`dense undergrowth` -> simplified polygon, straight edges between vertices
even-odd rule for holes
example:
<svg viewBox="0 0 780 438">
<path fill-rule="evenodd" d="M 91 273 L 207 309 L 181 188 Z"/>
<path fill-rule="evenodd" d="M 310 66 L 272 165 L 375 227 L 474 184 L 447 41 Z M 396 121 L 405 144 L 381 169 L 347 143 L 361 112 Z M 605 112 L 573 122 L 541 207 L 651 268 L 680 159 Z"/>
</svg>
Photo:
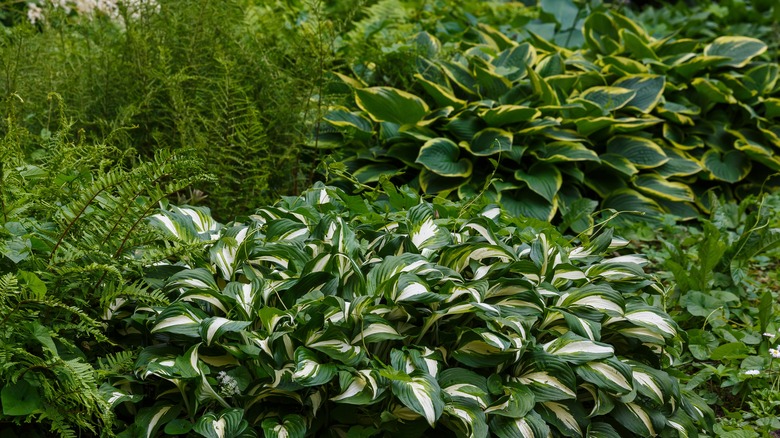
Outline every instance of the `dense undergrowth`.
<svg viewBox="0 0 780 438">
<path fill-rule="evenodd" d="M 654 5 L 565 0 L 532 2 L 412 0 L 347 1 L 45 1 L 0 3 L 2 82 L 0 161 L 0 436 L 412 437 L 683 436 L 763 437 L 780 431 L 779 195 L 775 191 L 780 142 L 779 6 L 758 0 Z"/>
</svg>

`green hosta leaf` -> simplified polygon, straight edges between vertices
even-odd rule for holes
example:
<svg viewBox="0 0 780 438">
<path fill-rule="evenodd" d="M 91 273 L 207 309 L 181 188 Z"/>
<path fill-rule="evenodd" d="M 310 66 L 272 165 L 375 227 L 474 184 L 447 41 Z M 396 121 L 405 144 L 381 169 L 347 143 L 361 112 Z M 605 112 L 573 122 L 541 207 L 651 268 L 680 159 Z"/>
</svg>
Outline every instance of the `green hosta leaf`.
<svg viewBox="0 0 780 438">
<path fill-rule="evenodd" d="M 3 408 L 2 413 L 8 416 L 26 416 L 44 409 L 44 405 L 43 400 L 37 388 L 33 386 L 23 378 L 14 383 L 9 382 L 5 383 L 0 392 L 0 400 Z"/>
<path fill-rule="evenodd" d="M 424 168 L 418 174 L 420 187 L 425 194 L 438 194 L 444 192 L 449 192 L 461 188 L 470 181 L 470 177 L 449 177 L 441 176 L 434 172 Z"/>
<path fill-rule="evenodd" d="M 717 64 L 719 65 L 737 68 L 743 67 L 749 63 L 753 58 L 764 53 L 767 49 L 767 45 L 758 39 L 739 36 L 723 36 L 717 38 L 710 44 L 704 48 L 704 55 L 722 57 L 727 58 Z"/>
<path fill-rule="evenodd" d="M 440 65 L 444 73 L 450 81 L 463 91 L 469 95 L 476 98 L 478 94 L 476 90 L 476 81 L 469 69 L 459 64 L 452 62 L 441 62 Z"/>
<path fill-rule="evenodd" d="M 632 75 L 619 79 L 612 86 L 635 91 L 636 94 L 626 104 L 626 108 L 633 108 L 643 113 L 648 113 L 653 110 L 660 100 L 665 87 L 665 77 L 656 75 Z"/>
<path fill-rule="evenodd" d="M 614 111 L 623 107 L 633 100 L 637 95 L 637 91 L 631 89 L 613 86 L 597 86 L 589 89 L 582 93 L 579 97 L 594 103 L 598 105 L 604 112 Z"/>
<path fill-rule="evenodd" d="M 602 361 L 595 361 L 586 363 L 579 366 L 576 369 L 577 374 L 584 380 L 593 384 L 600 389 L 608 391 L 613 394 L 624 395 L 632 392 L 634 388 L 633 381 L 633 376 L 631 368 L 616 358 L 612 357 Z"/>
<path fill-rule="evenodd" d="M 570 332 L 564 335 L 543 345 L 544 350 L 548 353 L 563 360 L 576 364 L 605 359 L 614 355 L 614 350 L 611 345 L 593 341 Z"/>
<path fill-rule="evenodd" d="M 600 12 L 596 12 L 590 14 L 583 24 L 583 34 L 588 45 L 591 49 L 604 55 L 609 55 L 621 50 L 620 42 L 617 26 L 611 17 L 606 14 Z"/>
<path fill-rule="evenodd" d="M 489 156 L 504 152 L 510 151 L 512 146 L 513 137 L 512 133 L 504 130 L 493 128 L 486 128 L 476 134 L 469 144 L 468 142 L 466 147 L 474 156 Z"/>
<path fill-rule="evenodd" d="M 655 169 L 658 174 L 665 178 L 676 176 L 687 176 L 694 175 L 702 170 L 702 166 L 687 153 L 686 152 L 668 148 L 664 148 L 664 152 L 669 159 L 665 164 Z"/>
<path fill-rule="evenodd" d="M 535 108 L 517 105 L 499 105 L 501 106 L 484 111 L 481 116 L 484 121 L 491 127 L 502 127 L 502 126 L 528 122 L 538 118 L 542 113 Z"/>
<path fill-rule="evenodd" d="M 325 115 L 324 120 L 330 124 L 339 128 L 351 131 L 370 135 L 374 127 L 371 125 L 371 121 L 360 115 L 349 111 L 345 108 L 337 108 Z"/>
<path fill-rule="evenodd" d="M 242 409 L 229 409 L 222 412 L 218 416 L 213 413 L 208 413 L 198 419 L 193 428 L 194 431 L 207 438 L 238 438 L 248 429 L 248 423 L 243 418 L 244 413 Z"/>
<path fill-rule="evenodd" d="M 722 82 L 714 79 L 703 78 L 699 77 L 692 80 L 691 83 L 701 96 L 701 101 L 705 102 L 705 106 L 706 108 L 708 103 L 710 106 L 716 103 L 726 103 L 733 104 L 738 102 L 733 95 L 733 91 L 726 85 Z"/>
<path fill-rule="evenodd" d="M 206 342 L 207 345 L 211 345 L 215 340 L 225 333 L 230 332 L 240 332 L 252 324 L 248 321 L 234 321 L 221 317 L 210 317 L 201 321 L 199 330 L 201 336 Z"/>
<path fill-rule="evenodd" d="M 526 42 L 507 49 L 499 53 L 497 57 L 493 59 L 492 63 L 495 67 L 496 73 L 504 76 L 511 81 L 515 81 L 526 75 L 527 69 L 533 67 L 536 62 L 537 53 L 534 46 Z"/>
<path fill-rule="evenodd" d="M 357 105 L 369 115 L 374 120 L 378 122 L 390 122 L 400 125 L 411 124 L 415 124 L 423 119 L 429 110 L 428 106 L 422 99 L 407 92 L 387 87 L 372 87 L 355 90 Z"/>
<path fill-rule="evenodd" d="M 336 365 L 331 363 L 320 363 L 315 353 L 303 347 L 298 347 L 295 351 L 295 371 L 292 376 L 293 380 L 297 383 L 305 387 L 318 386 L 326 384 L 336 375 L 337 371 Z"/>
<path fill-rule="evenodd" d="M 648 195 L 672 201 L 689 202 L 693 202 L 694 198 L 694 193 L 688 185 L 681 183 L 670 181 L 656 173 L 644 173 L 635 177 L 632 181 L 635 188 Z"/>
<path fill-rule="evenodd" d="M 559 105 L 560 103 L 557 95 L 554 89 L 550 86 L 548 82 L 532 69 L 530 67 L 526 70 L 530 79 L 532 87 L 534 91 L 534 95 L 538 97 L 542 104 L 547 105 Z"/>
<path fill-rule="evenodd" d="M 422 165 L 432 172 L 440 176 L 449 177 L 467 177 L 471 175 L 473 165 L 472 162 L 465 158 L 459 159 L 460 149 L 457 144 L 446 138 L 438 138 L 427 141 L 421 148 L 416 162 Z"/>
<path fill-rule="evenodd" d="M 631 161 L 624 157 L 624 156 L 612 153 L 606 153 L 599 156 L 602 163 L 623 174 L 630 177 L 638 173 L 638 170 Z"/>
<path fill-rule="evenodd" d="M 750 160 L 744 153 L 737 150 L 733 150 L 725 153 L 721 153 L 714 149 L 706 152 L 700 160 L 706 170 L 711 174 L 712 178 L 731 183 L 735 183 L 745 178 L 749 173 L 752 167 Z"/>
<path fill-rule="evenodd" d="M 657 60 L 659 59 L 655 52 L 648 43 L 650 41 L 642 35 L 635 33 L 628 29 L 623 28 L 619 30 L 619 35 L 627 50 L 632 54 L 634 58 L 642 60 L 644 59 Z"/>
<path fill-rule="evenodd" d="M 447 86 L 435 83 L 426 79 L 420 74 L 415 74 L 414 77 L 422 87 L 434 100 L 439 107 L 445 107 L 450 106 L 454 108 L 462 108 L 466 105 L 466 101 L 463 100 L 456 97 L 453 91 Z"/>
<path fill-rule="evenodd" d="M 266 438 L 305 438 L 308 429 L 306 420 L 303 416 L 295 414 L 285 415 L 282 419 L 276 418 L 270 418 L 263 420 L 261 426 Z"/>
<path fill-rule="evenodd" d="M 580 143 L 565 141 L 556 141 L 545 145 L 532 151 L 532 154 L 536 156 L 539 160 L 550 163 L 580 161 L 590 161 L 599 162 L 599 158 L 596 153 Z"/>
<path fill-rule="evenodd" d="M 619 189 L 608 196 L 602 203 L 602 208 L 611 208 L 620 211 L 635 211 L 654 214 L 662 213 L 660 206 L 654 201 L 633 190 L 627 189 Z"/>
<path fill-rule="evenodd" d="M 480 58 L 471 61 L 477 64 L 472 67 L 476 81 L 477 90 L 482 98 L 497 99 L 510 89 L 511 85 L 510 81 L 503 76 L 496 74 L 491 64 L 482 63 L 478 61 Z"/>
<path fill-rule="evenodd" d="M 651 140 L 641 137 L 623 135 L 619 135 L 610 139 L 607 144 L 607 152 L 625 157 L 638 168 L 642 169 L 660 167 L 669 160 L 661 147 Z"/>
<path fill-rule="evenodd" d="M 548 425 L 536 412 L 532 411 L 523 418 L 510 418 L 499 416 L 494 416 L 490 423 L 491 428 L 491 432 L 495 433 L 499 438 L 546 438 L 550 436 L 551 432 Z"/>
<path fill-rule="evenodd" d="M 442 414 L 444 407 L 444 403 L 438 382 L 430 375 L 421 371 L 415 371 L 408 375 L 396 373 L 388 376 L 391 380 L 393 394 L 407 407 L 423 417 L 432 428 Z"/>
<path fill-rule="evenodd" d="M 557 210 L 558 199 L 556 198 L 551 202 L 543 198 L 529 190 L 518 190 L 516 191 L 506 191 L 501 193 L 500 200 L 503 208 L 511 215 L 518 217 L 528 217 L 538 219 L 544 221 L 551 221 Z"/>
<path fill-rule="evenodd" d="M 515 178 L 526 183 L 530 189 L 544 198 L 551 203 L 562 186 L 563 181 L 562 176 L 558 168 L 552 165 L 544 163 L 536 163 L 529 168 L 527 172 L 522 170 L 515 171 Z"/>
</svg>

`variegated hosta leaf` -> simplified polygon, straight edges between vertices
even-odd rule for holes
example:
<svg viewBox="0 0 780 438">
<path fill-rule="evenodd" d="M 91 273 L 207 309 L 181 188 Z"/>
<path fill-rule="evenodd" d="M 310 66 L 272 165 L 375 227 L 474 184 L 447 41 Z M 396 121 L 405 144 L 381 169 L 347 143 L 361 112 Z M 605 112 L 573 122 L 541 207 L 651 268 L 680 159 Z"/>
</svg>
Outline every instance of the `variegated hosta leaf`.
<svg viewBox="0 0 780 438">
<path fill-rule="evenodd" d="M 624 427 L 638 436 L 655 436 L 659 431 L 665 427 L 666 420 L 660 412 L 653 410 L 635 403 L 617 403 L 612 414 L 620 423 Z"/>
<path fill-rule="evenodd" d="M 630 303 L 624 316 L 629 321 L 634 324 L 656 332 L 660 334 L 665 338 L 672 338 L 678 335 L 679 328 L 669 315 L 664 313 L 658 309 L 647 305 Z"/>
<path fill-rule="evenodd" d="M 510 382 L 503 387 L 504 395 L 500 396 L 489 406 L 485 410 L 485 414 L 497 415 L 512 418 L 521 418 L 526 416 L 533 408 L 535 404 L 535 400 L 534 393 L 525 385 Z"/>
<path fill-rule="evenodd" d="M 484 411 L 474 402 L 466 400 L 450 401 L 445 404 L 443 412 L 446 415 L 442 418 L 449 420 L 445 424 L 459 435 L 471 438 L 486 438 L 490 435 Z"/>
<path fill-rule="evenodd" d="M 351 342 L 354 345 L 359 345 L 385 341 L 390 340 L 398 340 L 406 338 L 402 335 L 387 321 L 380 317 L 372 315 L 365 315 L 356 330 L 356 333 Z"/>
<path fill-rule="evenodd" d="M 514 358 L 516 353 L 522 348 L 522 345 L 518 346 L 510 339 L 499 333 L 490 332 L 485 330 L 475 330 L 466 330 L 462 335 L 457 349 L 453 351 L 452 356 L 460 362 L 466 365 L 474 367 L 490 367 L 499 365 L 509 360 Z"/>
<path fill-rule="evenodd" d="M 679 390 L 676 390 L 673 380 L 668 374 L 660 370 L 655 369 L 641 363 L 632 361 L 627 362 L 632 369 L 634 382 L 639 393 L 651 400 L 658 406 L 663 406 L 672 398 L 677 399 L 680 397 Z"/>
<path fill-rule="evenodd" d="M 530 411 L 524 418 L 513 418 L 498 416 L 494 416 L 490 422 L 490 430 L 500 438 L 546 438 L 551 435 L 551 431 L 548 425 L 542 417 L 534 411 Z"/>
<path fill-rule="evenodd" d="M 448 297 L 432 292 L 426 282 L 417 275 L 409 273 L 401 273 L 399 277 L 394 291 L 390 298 L 396 302 L 418 302 L 429 303 L 443 301 Z"/>
<path fill-rule="evenodd" d="M 570 365 L 564 361 L 542 352 L 533 352 L 528 359 L 528 365 L 515 377 L 510 377 L 508 381 L 521 383 L 530 388 L 534 394 L 537 402 L 575 399 L 577 388 L 576 376 Z"/>
<path fill-rule="evenodd" d="M 292 377 L 295 382 L 305 386 L 316 386 L 323 385 L 330 381 L 337 374 L 337 369 L 335 365 L 331 363 L 321 363 L 316 355 L 311 351 L 303 347 L 299 347 L 295 352 L 296 369 Z"/>
<path fill-rule="evenodd" d="M 568 362 L 575 364 L 580 364 L 591 361 L 605 359 L 614 355 L 614 349 L 611 345 L 593 341 L 570 332 L 558 338 L 543 345 L 544 350 L 548 353 Z"/>
<path fill-rule="evenodd" d="M 210 345 L 223 334 L 229 332 L 238 332 L 243 330 L 249 326 L 252 323 L 248 321 L 234 321 L 221 317 L 209 317 L 200 322 L 200 334 L 206 343 L 206 345 Z"/>
<path fill-rule="evenodd" d="M 113 408 L 124 402 L 136 402 L 142 399 L 142 395 L 133 394 L 129 393 L 124 390 L 115 387 L 108 383 L 104 383 L 99 387 L 99 392 L 102 398 Z"/>
<path fill-rule="evenodd" d="M 250 321 L 255 319 L 257 316 L 256 310 L 261 306 L 262 294 L 264 283 L 261 279 L 256 279 L 249 283 L 231 282 L 226 285 L 222 292 L 226 296 L 232 299 L 236 306 L 234 309 L 238 312 L 239 318 Z"/>
<path fill-rule="evenodd" d="M 197 242 L 201 240 L 192 219 L 189 215 L 176 211 L 161 211 L 161 212 L 149 218 L 150 223 L 158 229 L 177 240 L 187 242 Z"/>
<path fill-rule="evenodd" d="M 410 374 L 400 372 L 386 373 L 385 376 L 391 380 L 393 394 L 407 407 L 423 417 L 432 428 L 442 414 L 444 406 L 441 390 L 437 381 L 429 374 L 423 371 L 415 371 Z"/>
<path fill-rule="evenodd" d="M 282 419 L 276 418 L 270 418 L 263 420 L 261 426 L 266 438 L 304 438 L 308 430 L 306 419 L 303 416 L 294 414 L 284 416 Z"/>
<path fill-rule="evenodd" d="M 554 426 L 563 436 L 572 437 L 581 437 L 587 424 L 586 413 L 578 402 L 570 401 L 549 401 L 537 404 L 535 409 L 546 422 Z"/>
<path fill-rule="evenodd" d="M 181 294 L 191 289 L 204 290 L 219 291 L 219 287 L 214 279 L 213 273 L 203 268 L 197 268 L 195 269 L 188 269 L 177 272 L 169 278 L 166 287 L 170 289 L 178 288 Z"/>
<path fill-rule="evenodd" d="M 606 284 L 590 284 L 580 288 L 573 288 L 561 294 L 555 305 L 558 307 L 574 311 L 578 308 L 584 307 L 595 310 L 611 316 L 622 316 L 624 312 L 625 302 L 623 295 L 616 291 Z"/>
<path fill-rule="evenodd" d="M 434 212 L 432 207 L 428 204 L 419 204 L 409 210 L 408 216 L 410 224 L 410 231 L 409 236 L 412 242 L 418 250 L 431 249 L 438 249 L 450 243 L 451 239 L 450 232 L 436 224 L 434 220 Z"/>
<path fill-rule="evenodd" d="M 315 333 L 306 340 L 306 346 L 321 352 L 338 361 L 350 366 L 356 366 L 365 359 L 366 353 L 362 347 L 358 345 L 352 345 L 343 333 L 335 327 L 333 327 L 323 332 Z"/>
<path fill-rule="evenodd" d="M 485 243 L 470 243 L 451 246 L 442 251 L 439 263 L 458 272 L 462 272 L 471 260 L 481 261 L 492 258 L 500 261 L 507 262 L 515 260 L 515 255 L 502 247 Z"/>
<path fill-rule="evenodd" d="M 478 405 L 480 409 L 484 410 L 491 403 L 491 397 L 488 390 L 486 378 L 477 374 L 470 370 L 462 368 L 448 368 L 441 372 L 438 380 L 443 393 L 451 400 L 466 400 L 474 403 Z"/>
<path fill-rule="evenodd" d="M 581 365 L 576 368 L 577 374 L 584 380 L 592 383 L 599 388 L 610 392 L 617 395 L 623 395 L 631 393 L 634 389 L 633 376 L 631 368 L 616 358 L 612 357 L 601 361 L 589 362 Z"/>
<path fill-rule="evenodd" d="M 225 231 L 220 239 L 210 250 L 211 260 L 219 269 L 225 280 L 231 280 L 238 266 L 249 255 L 246 249 L 239 254 L 239 250 L 246 239 L 249 231 L 248 227 L 235 227 Z"/>
<path fill-rule="evenodd" d="M 218 415 L 212 413 L 208 413 L 200 418 L 193 427 L 194 431 L 207 438 L 238 438 L 246 431 L 249 425 L 243 418 L 244 412 L 242 409 L 226 409 Z"/>
<path fill-rule="evenodd" d="M 342 371 L 339 372 L 339 381 L 340 393 L 330 399 L 335 402 L 362 406 L 373 404 L 380 400 L 385 392 L 385 385 L 384 380 L 377 371 L 370 369 L 363 369 L 353 373 Z"/>
<path fill-rule="evenodd" d="M 154 437 L 161 426 L 177 417 L 182 407 L 168 404 L 160 403 L 152 407 L 144 408 L 139 411 L 135 419 L 135 424 L 139 432 L 139 435 L 145 438 L 149 438 Z"/>
<path fill-rule="evenodd" d="M 202 311 L 186 304 L 181 302 L 177 302 L 172 304 L 161 312 L 155 319 L 155 324 L 151 331 L 152 333 L 159 332 L 177 334 L 193 337 L 200 337 L 199 330 L 201 321 L 208 316 Z"/>
</svg>

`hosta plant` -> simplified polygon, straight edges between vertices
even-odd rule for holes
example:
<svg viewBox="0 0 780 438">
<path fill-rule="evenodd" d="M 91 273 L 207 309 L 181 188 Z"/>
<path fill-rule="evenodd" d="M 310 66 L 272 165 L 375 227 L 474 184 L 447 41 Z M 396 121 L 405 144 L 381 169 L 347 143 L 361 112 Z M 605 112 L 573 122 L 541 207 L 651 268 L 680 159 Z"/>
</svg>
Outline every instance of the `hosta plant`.
<svg viewBox="0 0 780 438">
<path fill-rule="evenodd" d="M 481 25 L 453 56 L 419 56 L 415 88 L 406 90 L 380 86 L 368 87 L 355 80 L 348 81 L 354 89 L 354 105 L 336 108 L 324 118 L 329 129 L 321 129 L 318 147 L 333 147 L 338 164 L 335 175 L 349 174 L 360 183 L 373 184 L 383 174 L 394 176 L 394 181 L 413 184 L 426 193 L 447 194 L 463 200 L 489 186 L 487 193 L 510 212 L 547 220 L 559 213 L 563 223 L 577 231 L 587 229 L 598 199 L 602 208 L 653 213 L 669 212 L 688 219 L 708 210 L 706 190 L 737 188 L 738 195 L 755 187 L 780 168 L 776 153 L 780 146 L 778 65 L 760 60 L 767 47 L 761 40 L 745 37 L 725 36 L 706 41 L 668 37 L 659 40 L 648 35 L 639 25 L 617 13 L 594 12 L 581 25 L 585 43 L 579 50 L 564 49 L 532 33 L 530 40 L 519 42 L 492 28 Z M 419 45 L 434 49 L 440 45 L 434 35 L 423 33 L 417 39 Z"/>
<path fill-rule="evenodd" d="M 668 315 L 648 301 L 659 286 L 642 272 L 643 257 L 618 252 L 626 243 L 607 230 L 588 241 L 571 243 L 546 224 L 509 215 L 495 205 L 425 202 L 410 189 L 397 190 L 386 182 L 383 190 L 361 198 L 321 184 L 301 195 L 260 210 L 246 222 L 220 226 L 187 209 L 165 211 L 154 219 L 168 239 L 187 245 L 201 241 L 202 252 L 185 260 L 169 259 L 149 268 L 169 273 L 164 285 L 172 304 L 137 308 L 133 320 L 144 322 L 151 344 L 140 355 L 134 372 L 113 387 L 115 407 L 138 409 L 138 417 L 125 436 L 157 436 L 163 433 L 229 437 L 242 436 L 291 437 L 317 436 L 352 437 L 391 436 L 536 437 L 559 436 L 694 436 L 711 421 L 712 412 L 700 399 L 688 393 L 665 370 L 675 362 L 684 336 Z M 131 398 L 145 393 L 141 403 Z"/>
</svg>

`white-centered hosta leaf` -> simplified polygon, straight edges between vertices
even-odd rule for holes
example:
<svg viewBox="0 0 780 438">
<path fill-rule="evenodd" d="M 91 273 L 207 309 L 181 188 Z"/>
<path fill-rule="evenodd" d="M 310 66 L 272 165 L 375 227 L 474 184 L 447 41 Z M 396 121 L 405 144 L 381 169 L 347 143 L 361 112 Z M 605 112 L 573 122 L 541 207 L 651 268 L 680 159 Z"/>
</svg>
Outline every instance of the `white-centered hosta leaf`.
<svg viewBox="0 0 780 438">
<path fill-rule="evenodd" d="M 633 375 L 630 367 L 615 358 L 610 358 L 605 360 L 589 362 L 581 365 L 576 368 L 577 374 L 584 380 L 592 383 L 601 390 L 605 390 L 613 394 L 620 395 L 624 395 L 629 393 L 634 390 L 633 379 Z"/>
<path fill-rule="evenodd" d="M 200 323 L 206 316 L 203 312 L 184 303 L 179 302 L 172 304 L 160 313 L 155 320 L 155 324 L 151 330 L 152 333 L 159 332 L 173 333 L 183 335 L 194 337 L 199 337 L 199 331 Z"/>
<path fill-rule="evenodd" d="M 210 317 L 201 321 L 200 326 L 200 334 L 208 346 L 211 345 L 215 339 L 219 338 L 222 334 L 230 332 L 239 332 L 243 330 L 252 323 L 248 321 L 234 321 L 221 317 Z"/>
<path fill-rule="evenodd" d="M 432 428 L 443 413 L 444 403 L 438 382 L 428 373 L 420 371 L 415 371 L 410 374 L 405 376 L 391 377 L 391 382 L 393 394 L 407 407 L 423 417 Z"/>
<path fill-rule="evenodd" d="M 668 338 L 675 337 L 678 332 L 677 326 L 673 320 L 668 315 L 657 309 L 649 306 L 631 306 L 625 314 L 625 318 L 629 321 L 640 326 L 657 332 Z"/>
<path fill-rule="evenodd" d="M 210 412 L 199 418 L 197 422 L 193 425 L 193 430 L 206 438 L 237 438 L 241 436 L 243 432 L 247 430 L 249 426 L 248 422 L 243 419 L 244 411 L 241 409 L 226 409 L 218 415 Z"/>
<path fill-rule="evenodd" d="M 593 341 L 570 332 L 558 338 L 543 345 L 543 349 L 548 353 L 572 363 L 579 364 L 596 360 L 605 359 L 614 355 L 614 349 L 611 345 Z"/>
<path fill-rule="evenodd" d="M 336 365 L 331 363 L 321 363 L 315 353 L 303 347 L 299 347 L 295 352 L 295 357 L 296 367 L 292 377 L 295 382 L 307 387 L 324 385 L 332 379 L 336 375 L 337 371 Z"/>
<path fill-rule="evenodd" d="M 296 414 L 289 414 L 280 419 L 277 417 L 264 419 L 261 426 L 266 438 L 304 438 L 308 430 L 307 421 L 303 416 Z"/>
</svg>

